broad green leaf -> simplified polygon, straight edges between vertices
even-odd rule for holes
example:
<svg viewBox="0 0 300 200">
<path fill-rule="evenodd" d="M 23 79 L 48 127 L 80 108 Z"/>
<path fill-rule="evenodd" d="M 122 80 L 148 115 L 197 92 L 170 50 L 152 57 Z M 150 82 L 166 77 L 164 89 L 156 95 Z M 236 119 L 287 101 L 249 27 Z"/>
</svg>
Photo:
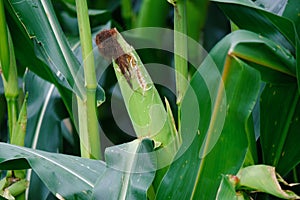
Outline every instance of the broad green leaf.
<svg viewBox="0 0 300 200">
<path fill-rule="evenodd" d="M 299 38 L 300 30 L 300 19 L 299 12 L 300 6 L 299 1 L 295 0 L 284 0 L 287 2 L 285 8 L 285 9 L 282 16 L 287 18 L 294 22 L 298 35 Z"/>
<path fill-rule="evenodd" d="M 61 196 L 67 199 L 74 199 L 78 195 L 82 194 L 86 197 L 83 199 L 90 199 L 91 191 L 93 190 L 98 178 L 102 176 L 105 169 L 105 164 L 101 161 L 91 160 L 67 155 L 50 153 L 11 145 L 4 143 L 0 143 L 0 169 L 16 169 L 23 168 L 23 169 L 31 167 L 40 178 L 46 185 L 50 191 L 58 197 Z"/>
<path fill-rule="evenodd" d="M 15 17 L 14 14 L 18 16 L 16 23 L 22 24 L 26 32 L 28 38 L 33 40 L 35 53 L 39 59 L 46 63 L 48 67 L 55 76 L 53 78 L 69 89 L 77 89 L 77 95 L 82 96 L 79 89 L 83 88 L 76 88 L 75 80 L 76 74 L 79 68 L 78 62 L 75 58 L 70 49 L 64 37 L 64 35 L 58 23 L 54 12 L 50 3 L 39 1 L 35 2 L 31 2 L 25 1 L 21 3 L 13 0 L 6 6 L 9 10 L 11 17 Z M 78 81 L 82 81 L 82 77 L 78 76 Z"/>
<path fill-rule="evenodd" d="M 292 51 L 295 50 L 296 38 L 295 31 L 295 27 L 292 21 L 269 12 L 255 5 L 252 1 L 248 0 L 212 0 L 217 3 L 225 13 L 239 28 L 249 30 L 257 33 L 268 38 L 273 41 L 275 41 L 284 47 Z"/>
<path fill-rule="evenodd" d="M 266 72 L 266 68 L 260 70 L 265 81 L 273 83 L 266 86 L 261 99 L 261 142 L 262 146 L 264 163 L 275 166 L 281 174 L 286 174 L 295 166 L 299 163 L 299 153 L 295 147 L 294 141 L 298 136 L 299 120 L 298 106 L 299 98 L 297 88 L 297 79 L 291 77 L 297 77 L 299 86 L 299 68 L 300 64 L 299 45 L 299 38 L 297 32 L 298 25 L 297 21 L 299 17 L 297 15 L 299 7 L 299 2 L 289 1 L 286 6 L 282 17 L 267 12 L 248 3 L 242 3 L 233 0 L 231 1 L 219 1 L 221 7 L 229 17 L 231 19 L 242 28 L 245 28 L 258 33 L 274 41 L 273 44 L 278 43 L 278 45 L 268 45 L 269 51 L 264 44 L 256 48 L 252 47 L 252 51 L 247 50 L 242 58 L 249 55 L 257 56 L 261 62 L 268 63 L 268 68 L 277 66 L 271 71 L 280 71 L 285 73 L 283 69 L 288 70 L 290 78 L 282 74 L 278 75 Z M 288 39 L 294 47 L 291 50 L 292 54 L 295 54 L 296 59 L 291 57 L 291 53 L 284 49 L 287 43 L 280 39 L 280 34 Z M 272 48 L 277 51 L 282 51 L 282 55 L 275 54 L 270 51 Z M 233 11 L 233 8 L 240 11 L 238 13 Z M 252 59 L 249 59 L 250 62 L 256 62 Z M 268 79 L 264 78 L 268 73 Z M 260 51 L 261 47 L 266 50 Z M 276 61 L 280 57 L 280 62 Z M 254 51 L 258 52 L 253 54 Z M 277 64 L 273 63 L 274 60 Z"/>
<path fill-rule="evenodd" d="M 227 171 L 233 171 L 237 172 L 244 162 L 246 152 L 248 147 L 247 142 L 247 134 L 253 134 L 249 128 L 247 122 L 248 121 L 258 95 L 260 86 L 260 76 L 258 72 L 250 67 L 238 57 L 232 56 L 232 52 L 238 44 L 258 38 L 256 34 L 244 31 L 232 33 L 215 47 L 210 54 L 211 58 L 207 57 L 199 68 L 199 70 L 192 79 L 190 87 L 184 99 L 182 107 L 190 104 L 189 99 L 189 92 L 193 92 L 197 95 L 200 113 L 199 133 L 195 137 L 192 143 L 184 153 L 177 160 L 172 163 L 159 188 L 157 194 L 157 199 L 215 199 L 221 179 L 221 174 L 226 174 Z M 183 144 L 179 154 L 186 147 L 187 135 L 191 135 L 195 134 L 186 130 L 183 134 Z M 181 122 L 183 127 L 187 120 L 194 120 L 191 112 L 189 117 Z M 218 67 L 219 74 L 212 69 Z M 209 92 L 208 87 L 214 88 Z M 224 52 L 230 52 L 225 55 Z"/>
<path fill-rule="evenodd" d="M 4 5 L 4 1 L 0 1 L 0 32 L 1 36 L 0 51 L 0 69 L 5 79 L 8 80 L 9 76 L 10 60 L 10 54 L 8 38 L 8 31 L 5 16 Z"/>
<path fill-rule="evenodd" d="M 79 97 L 84 97 L 84 87 L 83 74 L 79 73 L 80 65 L 71 50 L 58 23 L 51 4 L 47 1 L 39 1 L 33 2 L 25 1 L 21 2 L 15 1 L 11 1 L 5 5 L 9 15 L 8 19 L 9 25 L 13 31 L 12 35 L 15 45 L 18 50 L 17 54 L 19 58 L 23 58 L 20 62 L 24 65 L 28 66 L 29 68 L 43 78 L 55 84 L 60 92 L 69 112 L 71 112 L 72 95 L 70 91 L 75 92 Z M 102 97 L 104 98 L 103 89 L 102 91 Z"/>
<path fill-rule="evenodd" d="M 132 142 L 108 148 L 105 153 L 107 165 L 101 161 L 87 159 L 66 155 L 35 150 L 3 143 L 0 143 L 0 170 L 25 169 L 31 168 L 38 176 L 52 193 L 58 198 L 73 199 L 89 199 L 93 198 L 100 199 L 112 199 L 116 196 L 120 199 L 146 199 L 147 191 L 153 180 L 155 175 L 156 165 L 156 155 L 153 151 L 153 140 L 147 139 L 140 140 L 138 139 Z"/>
<path fill-rule="evenodd" d="M 129 199 L 147 199 L 147 191 L 151 184 L 153 180 L 155 175 L 156 165 L 156 156 L 153 150 L 154 148 L 153 141 L 149 139 L 142 140 L 138 139 L 128 143 L 124 144 L 107 148 L 105 153 L 105 157 L 107 165 L 106 171 L 103 176 L 98 182 L 95 187 L 94 194 L 95 199 L 118 199 L 122 200 Z"/>
<path fill-rule="evenodd" d="M 296 62 L 294 57 L 287 50 L 275 43 L 271 41 L 266 38 L 256 38 L 254 37 L 250 40 L 246 40 L 238 43 L 230 52 L 232 56 L 236 56 L 244 60 L 248 63 L 251 63 L 252 66 L 261 72 L 262 79 L 267 82 L 281 83 L 288 82 L 295 82 L 296 70 Z M 235 41 L 232 42 L 235 43 Z"/>
<path fill-rule="evenodd" d="M 255 166 L 250 166 L 242 169 L 239 171 L 237 175 L 240 180 L 239 183 L 239 187 L 243 188 L 244 189 L 253 190 L 270 194 L 280 198 L 287 199 L 299 199 L 300 197 L 300 196 L 299 196 L 293 192 L 288 190 L 283 190 L 280 185 L 279 182 L 284 182 L 282 183 L 287 184 L 287 183 L 282 181 L 284 180 L 275 172 L 275 168 L 270 166 L 262 165 L 253 165 Z"/>
<path fill-rule="evenodd" d="M 300 7 L 298 0 L 289 0 L 286 6 L 282 17 L 269 12 L 257 6 L 249 0 L 212 0 L 219 3 L 218 4 L 229 18 L 242 29 L 246 29 L 257 33 L 277 43 L 281 46 L 289 50 L 297 59 L 297 71 L 296 75 L 298 79 L 298 86 L 300 86 L 300 72 L 299 68 L 300 66 L 299 39 L 299 15 L 298 15 Z"/>
</svg>

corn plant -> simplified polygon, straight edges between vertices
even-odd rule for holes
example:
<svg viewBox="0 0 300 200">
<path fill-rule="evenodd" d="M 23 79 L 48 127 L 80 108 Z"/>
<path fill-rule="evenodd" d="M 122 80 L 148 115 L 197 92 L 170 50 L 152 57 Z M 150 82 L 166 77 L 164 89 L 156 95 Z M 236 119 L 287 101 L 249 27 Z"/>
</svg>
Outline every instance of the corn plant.
<svg viewBox="0 0 300 200">
<path fill-rule="evenodd" d="M 299 189 L 295 183 L 299 182 L 299 151 L 298 145 L 300 122 L 299 94 L 300 4 L 297 0 L 276 1 L 264 0 L 202 0 L 135 1 L 123 0 L 119 2 L 70 0 L 48 1 L 30 1 L 0 0 L 0 72 L 2 78 L 0 82 L 0 199 L 221 199 L 299 199 Z"/>
</svg>

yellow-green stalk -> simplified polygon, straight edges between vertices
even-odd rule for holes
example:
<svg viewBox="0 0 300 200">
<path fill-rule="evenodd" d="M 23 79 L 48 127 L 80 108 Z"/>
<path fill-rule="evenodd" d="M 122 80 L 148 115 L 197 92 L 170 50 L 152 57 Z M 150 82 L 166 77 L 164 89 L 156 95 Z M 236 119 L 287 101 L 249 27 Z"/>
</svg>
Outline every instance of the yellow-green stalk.
<svg viewBox="0 0 300 200">
<path fill-rule="evenodd" d="M 97 83 L 96 79 L 94 61 L 94 57 L 92 51 L 92 42 L 90 26 L 88 13 L 87 2 L 83 0 L 76 0 L 76 4 L 78 21 L 82 53 L 84 72 L 85 82 L 86 94 L 83 98 L 77 97 L 78 105 L 78 113 L 79 131 L 81 143 L 81 156 L 87 158 L 97 159 L 101 159 L 101 153 L 99 132 L 97 116 L 96 111 L 96 93 Z"/>
<path fill-rule="evenodd" d="M 188 55 L 187 40 L 187 25 L 186 0 L 168 0 L 174 7 L 174 54 L 175 52 L 174 59 L 175 66 L 176 76 L 175 74 L 176 80 L 176 90 L 178 110 L 178 129 L 180 132 L 180 123 L 181 103 L 184 95 L 187 89 L 188 83 L 188 66 L 187 59 Z"/>
</svg>

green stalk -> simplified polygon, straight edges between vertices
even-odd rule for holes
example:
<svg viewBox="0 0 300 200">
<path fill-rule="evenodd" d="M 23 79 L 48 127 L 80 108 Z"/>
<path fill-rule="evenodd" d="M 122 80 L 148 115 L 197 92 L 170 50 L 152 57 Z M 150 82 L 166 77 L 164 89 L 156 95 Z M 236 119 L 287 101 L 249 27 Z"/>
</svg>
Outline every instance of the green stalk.
<svg viewBox="0 0 300 200">
<path fill-rule="evenodd" d="M 176 76 L 176 90 L 178 110 L 178 125 L 179 129 L 178 129 L 180 132 L 180 121 L 181 105 L 182 99 L 186 91 L 188 84 L 188 69 L 187 56 L 188 52 L 187 43 L 187 28 L 186 5 L 186 0 L 179 0 L 175 2 L 173 2 L 174 8 L 174 50 L 175 54 L 174 56 Z"/>
<path fill-rule="evenodd" d="M 11 143 L 12 144 L 20 146 L 24 146 L 25 140 L 26 131 L 27 121 L 27 103 L 28 93 L 26 93 L 23 103 L 23 104 L 20 110 L 18 120 L 16 124 L 15 124 L 13 128 L 13 132 L 12 137 L 10 141 Z"/>
<path fill-rule="evenodd" d="M 10 140 L 13 136 L 13 128 L 17 121 L 18 111 L 18 106 L 17 95 L 15 96 L 10 95 L 6 93 L 5 94 L 5 95 L 7 103 L 8 115 L 8 120 L 9 134 Z M 9 80 L 6 84 L 5 82 L 6 82 L 3 77 L 4 86 L 4 90 L 7 91 L 7 84 L 8 86 L 10 81 Z"/>
<path fill-rule="evenodd" d="M 7 31 L 6 26 L 6 21 L 5 17 L 4 4 L 3 0 L 0 0 L 0 42 L 0 69 L 2 69 L 3 73 L 4 76 L 7 81 L 9 73 L 8 71 L 9 67 L 10 56 L 9 58 L 9 48 Z"/>
<path fill-rule="evenodd" d="M 186 23 L 188 24 L 187 31 L 187 35 L 194 40 L 200 43 L 201 44 L 203 44 L 203 29 L 205 24 L 207 13 L 207 9 L 209 0 L 200 0 L 202 1 L 194 0 L 187 0 L 186 3 L 187 21 Z M 193 60 L 197 60 L 196 59 L 204 56 L 202 52 L 198 50 L 196 46 L 192 45 L 188 48 L 189 59 Z M 197 70 L 195 68 L 191 68 L 189 72 L 190 75 L 195 74 L 193 73 Z"/>
<path fill-rule="evenodd" d="M 164 27 L 166 23 L 166 19 L 168 14 L 168 4 L 166 1 L 158 0 L 143 0 L 142 3 L 141 8 L 138 15 L 136 27 Z"/>
<path fill-rule="evenodd" d="M 81 156 L 87 158 L 97 159 L 101 159 L 100 137 L 99 136 L 98 123 L 96 111 L 96 92 L 97 84 L 95 72 L 94 59 L 92 48 L 92 42 L 90 25 L 89 20 L 87 2 L 83 0 L 76 0 L 76 4 L 78 21 L 83 61 L 85 82 L 86 92 L 86 98 L 81 99 L 77 97 L 78 102 L 79 130 L 80 137 L 81 141 Z"/>
<path fill-rule="evenodd" d="M 121 13 L 124 20 L 127 28 L 130 29 L 132 25 L 133 15 L 132 7 L 131 4 L 131 0 L 121 0 L 122 13 L 121 11 Z"/>
<path fill-rule="evenodd" d="M 206 19 L 207 13 L 207 8 L 209 0 L 203 0 L 199 1 L 195 0 L 187 0 L 186 9 L 188 14 L 187 19 L 187 24 L 191 25 L 187 27 L 187 32 L 188 36 L 197 41 L 201 38 L 200 35 L 202 34 L 202 30 L 204 27 Z M 190 52 L 195 54 L 199 54 L 199 52 L 191 50 Z"/>
<path fill-rule="evenodd" d="M 295 183 L 299 183 L 298 175 L 296 167 L 294 167 L 292 171 L 293 171 L 293 179 Z"/>
</svg>

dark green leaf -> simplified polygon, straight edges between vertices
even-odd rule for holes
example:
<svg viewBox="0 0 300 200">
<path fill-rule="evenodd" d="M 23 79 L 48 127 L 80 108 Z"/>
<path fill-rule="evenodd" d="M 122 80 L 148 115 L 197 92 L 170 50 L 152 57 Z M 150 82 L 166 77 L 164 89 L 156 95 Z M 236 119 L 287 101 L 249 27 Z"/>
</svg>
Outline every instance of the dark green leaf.
<svg viewBox="0 0 300 200">
<path fill-rule="evenodd" d="M 284 11 L 282 16 L 287 18 L 294 22 L 298 35 L 299 38 L 300 30 L 300 14 L 299 16 L 300 9 L 300 5 L 298 0 L 286 0 L 287 3 Z"/>
<path fill-rule="evenodd" d="M 299 134 L 300 124 L 300 105 L 299 96 L 296 83 L 292 84 L 267 84 L 262 94 L 260 103 L 261 107 L 261 142 L 263 154 L 263 159 L 265 164 L 276 166 L 279 173 L 285 175 L 294 167 L 299 163 L 299 159 L 300 152 L 295 142 L 300 138 Z"/>
<path fill-rule="evenodd" d="M 262 35 L 273 41 L 277 42 L 281 46 L 289 50 L 296 55 L 297 61 L 297 70 L 298 86 L 300 86 L 300 64 L 299 39 L 299 19 L 300 21 L 299 12 L 300 6 L 299 1 L 295 0 L 289 0 L 287 3 L 282 17 L 266 11 L 256 6 L 251 2 L 246 0 L 242 1 L 238 0 L 212 0 L 217 2 L 229 18 L 241 28 L 249 30 L 257 33 Z M 270 6 L 274 6 L 275 2 L 271 2 Z M 280 2 L 281 3 L 285 4 L 287 2 Z M 240 12 L 235 12 L 237 10 Z"/>
<path fill-rule="evenodd" d="M 4 143 L 0 143 L 0 169 L 19 169 L 20 164 L 26 168 L 31 167 L 39 177 L 46 185 L 51 192 L 57 196 L 61 196 L 67 199 L 75 199 L 75 195 L 84 194 L 85 199 L 90 199 L 89 196 L 95 185 L 98 178 L 102 176 L 105 169 L 105 164 L 101 161 L 85 159 L 73 156 L 69 156 L 67 155 L 50 153 L 11 145 Z"/>
<path fill-rule="evenodd" d="M 30 167 L 39 177 L 52 193 L 59 197 L 63 197 L 67 199 L 91 199 L 92 195 L 97 199 L 113 199 L 114 196 L 130 199 L 146 199 L 147 191 L 152 182 L 155 175 L 156 165 L 156 155 L 153 151 L 153 141 L 148 139 L 138 140 L 125 144 L 108 148 L 106 152 L 107 167 L 102 161 L 98 161 L 60 154 L 50 153 L 11 145 L 4 143 L 0 143 L 0 169 L 8 170 L 15 169 L 26 169 Z"/>
<path fill-rule="evenodd" d="M 257 33 L 262 35 L 273 41 L 276 41 L 277 43 L 293 52 L 295 52 L 296 37 L 294 24 L 289 20 L 281 17 L 272 13 L 268 12 L 257 6 L 253 2 L 246 0 L 212 0 L 219 3 L 218 4 L 225 13 L 238 27 L 242 29 L 246 29 Z"/>
<path fill-rule="evenodd" d="M 199 135 L 197 134 L 188 150 L 171 165 L 158 190 L 157 199 L 214 199 L 217 193 L 217 189 L 220 183 L 221 174 L 226 174 L 226 172 L 237 172 L 243 163 L 247 149 L 247 134 L 253 134 L 249 129 L 247 123 L 259 93 L 260 83 L 260 77 L 258 72 L 236 57 L 231 57 L 230 53 L 224 55 L 224 52 L 233 51 L 236 45 L 240 42 L 253 39 L 255 36 L 248 32 L 241 31 L 233 34 L 227 37 L 214 48 L 210 54 L 212 59 L 209 56 L 199 68 L 199 73 L 196 73 L 191 82 L 191 87 L 188 91 L 183 102 L 182 107 L 191 104 L 189 93 L 193 92 L 197 95 L 200 113 Z M 196 134 L 187 130 L 182 133 L 183 139 L 183 144 L 179 154 L 186 146 L 187 137 Z M 184 120 L 194 120 L 190 111 L 189 116 L 182 115 L 182 126 L 184 127 Z M 220 82 L 220 75 L 213 69 L 221 71 L 222 81 Z M 224 91 L 222 87 L 223 82 L 225 87 Z M 214 68 L 216 64 L 219 69 Z"/>
<path fill-rule="evenodd" d="M 5 17 L 4 5 L 4 1 L 1 1 L 0 4 L 0 32 L 1 36 L 0 51 L 0 65 L 1 75 L 2 73 L 5 80 L 9 80 L 10 58 L 10 52 L 11 48 L 9 46 L 8 34 L 9 30 L 8 31 Z"/>
</svg>

